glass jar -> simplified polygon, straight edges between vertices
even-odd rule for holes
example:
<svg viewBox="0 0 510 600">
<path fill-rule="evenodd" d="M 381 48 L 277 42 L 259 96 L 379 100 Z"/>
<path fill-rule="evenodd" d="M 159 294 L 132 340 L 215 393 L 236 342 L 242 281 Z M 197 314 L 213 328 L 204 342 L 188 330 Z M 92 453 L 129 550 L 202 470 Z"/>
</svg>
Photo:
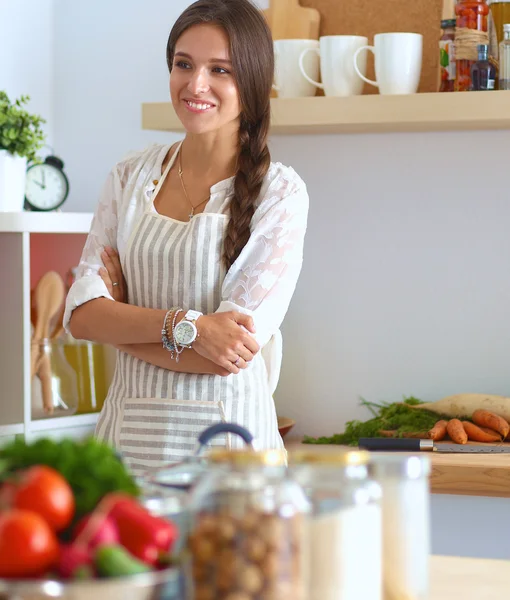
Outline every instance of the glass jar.
<svg viewBox="0 0 510 600">
<path fill-rule="evenodd" d="M 382 518 L 380 502 L 381 494 L 380 486 L 369 477 L 367 468 L 370 453 L 362 451 L 345 451 L 326 453 L 300 451 L 291 455 L 290 459 L 292 476 L 302 485 L 312 505 L 312 513 L 309 530 L 310 578 L 309 600 L 358 600 L 362 599 L 379 600 L 382 596 Z"/>
<path fill-rule="evenodd" d="M 491 46 L 491 50 L 499 45 L 505 39 L 504 32 L 504 25 L 510 22 L 510 0 L 493 0 L 489 2 L 490 7 L 489 24 L 489 31 Z"/>
<path fill-rule="evenodd" d="M 74 339 L 71 335 L 67 335 L 63 340 L 64 353 L 68 362 L 75 371 L 77 379 L 78 414 L 97 412 L 102 409 L 108 390 L 106 371 L 106 364 L 105 349 L 103 345 L 88 341 Z"/>
<path fill-rule="evenodd" d="M 383 583 L 385 599 L 392 600 L 403 598 L 411 598 L 415 600 L 427 600 L 429 590 L 429 576 L 428 565 L 430 550 L 430 496 L 429 485 L 430 461 L 428 457 L 372 453 L 370 471 L 382 488 L 383 550 Z"/>
<path fill-rule="evenodd" d="M 503 28 L 504 30 L 504 37 L 499 46 L 499 90 L 510 90 L 510 23 L 506 23 Z"/>
<path fill-rule="evenodd" d="M 32 378 L 31 395 L 31 413 L 32 419 L 38 419 L 48 417 L 70 416 L 76 412 L 78 404 L 78 391 L 76 374 L 66 358 L 62 341 L 45 339 L 32 342 L 31 352 L 37 357 L 36 364 L 36 376 Z"/>
<path fill-rule="evenodd" d="M 306 600 L 308 583 L 307 570 L 308 562 L 306 536 L 306 517 L 310 510 L 310 505 L 301 486 L 289 477 L 286 466 L 286 452 L 277 450 L 258 452 L 251 450 L 238 450 L 230 452 L 219 449 L 209 453 L 211 468 L 192 493 L 190 501 L 191 523 L 187 546 L 188 550 L 185 568 L 187 583 L 187 599 L 192 600 L 216 600 L 220 598 L 262 600 Z"/>
<path fill-rule="evenodd" d="M 455 45 L 456 59 L 456 70 L 455 91 L 469 91 L 471 88 L 471 68 L 478 58 L 477 46 L 483 44 L 489 44 L 488 23 L 489 7 L 486 0 L 459 0 L 455 6 L 456 20 Z"/>
<path fill-rule="evenodd" d="M 440 61 L 441 79 L 440 92 L 450 92 L 454 91 L 455 80 L 456 76 L 455 41 L 455 35 L 456 19 L 447 19 L 441 21 L 441 26 L 443 33 L 439 41 L 440 55 Z"/>
</svg>

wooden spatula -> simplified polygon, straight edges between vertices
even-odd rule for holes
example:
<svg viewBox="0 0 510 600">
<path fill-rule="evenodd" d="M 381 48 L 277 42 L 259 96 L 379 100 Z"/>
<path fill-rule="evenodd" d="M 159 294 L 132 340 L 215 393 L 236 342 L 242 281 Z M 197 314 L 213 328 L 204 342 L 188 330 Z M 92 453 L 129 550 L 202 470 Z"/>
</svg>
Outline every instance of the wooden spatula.
<svg viewBox="0 0 510 600">
<path fill-rule="evenodd" d="M 265 17 L 271 29 L 273 39 L 318 39 L 319 35 L 320 15 L 319 11 L 313 8 L 300 7 L 299 0 L 271 0 L 270 4 L 270 8 L 264 11 Z"/>
</svg>

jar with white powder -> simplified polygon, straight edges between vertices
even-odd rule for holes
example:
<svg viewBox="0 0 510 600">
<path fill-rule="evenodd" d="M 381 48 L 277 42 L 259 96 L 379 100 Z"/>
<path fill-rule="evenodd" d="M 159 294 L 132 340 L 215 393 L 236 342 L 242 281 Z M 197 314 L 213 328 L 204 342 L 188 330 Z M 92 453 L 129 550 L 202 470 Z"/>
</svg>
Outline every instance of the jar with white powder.
<svg viewBox="0 0 510 600">
<path fill-rule="evenodd" d="M 380 486 L 369 478 L 367 466 L 370 456 L 368 452 L 344 451 L 323 453 L 300 451 L 290 455 L 290 469 L 293 477 L 300 483 L 312 504 L 312 514 L 309 520 L 310 591 L 309 600 L 380 600 L 382 596 L 382 522 L 380 502 Z"/>
<path fill-rule="evenodd" d="M 370 471 L 382 489 L 383 533 L 383 578 L 384 600 L 424 600 L 428 598 L 429 582 L 428 562 L 430 551 L 429 479 L 430 469 L 430 461 L 428 457 L 403 455 L 398 453 L 392 454 L 372 453 Z"/>
</svg>

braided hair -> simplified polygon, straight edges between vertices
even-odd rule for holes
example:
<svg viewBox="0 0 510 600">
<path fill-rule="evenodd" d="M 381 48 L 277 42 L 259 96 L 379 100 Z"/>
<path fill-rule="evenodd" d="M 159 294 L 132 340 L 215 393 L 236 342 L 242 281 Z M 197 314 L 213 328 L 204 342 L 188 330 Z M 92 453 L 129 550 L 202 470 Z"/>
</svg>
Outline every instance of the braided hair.
<svg viewBox="0 0 510 600">
<path fill-rule="evenodd" d="M 224 242 L 223 259 L 226 269 L 230 268 L 245 246 L 250 236 L 250 226 L 261 187 L 270 165 L 271 159 L 267 143 L 270 123 L 270 99 L 274 70 L 274 56 L 271 32 L 260 10 L 249 0 L 198 0 L 184 11 L 173 26 L 167 45 L 167 62 L 170 72 L 172 68 L 176 44 L 181 35 L 192 26 L 207 23 L 219 25 L 225 30 L 230 42 L 230 56 L 241 105 L 240 124 L 238 135 L 238 156 L 233 195 L 230 201 L 230 217 Z"/>
</svg>

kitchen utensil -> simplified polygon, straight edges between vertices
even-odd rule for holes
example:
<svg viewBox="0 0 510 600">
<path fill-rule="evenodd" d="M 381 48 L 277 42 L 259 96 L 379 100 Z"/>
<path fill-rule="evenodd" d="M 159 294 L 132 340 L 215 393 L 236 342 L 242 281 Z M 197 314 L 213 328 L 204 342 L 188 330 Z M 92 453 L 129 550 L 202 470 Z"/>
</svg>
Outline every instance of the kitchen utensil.
<svg viewBox="0 0 510 600">
<path fill-rule="evenodd" d="M 271 30 L 273 39 L 275 40 L 284 39 L 313 39 L 317 40 L 319 36 L 320 14 L 318 10 L 313 8 L 306 8 L 301 6 L 298 0 L 271 0 L 269 9 L 265 10 L 264 14 Z"/>
<path fill-rule="evenodd" d="M 240 436 L 249 447 L 253 447 L 253 436 L 248 430 L 236 424 L 230 423 L 218 423 L 203 430 L 198 439 L 198 447 L 196 453 L 180 462 L 160 469 L 155 473 L 147 476 L 141 480 L 142 495 L 141 502 L 152 514 L 168 518 L 177 524 L 180 534 L 174 551 L 179 552 L 185 542 L 190 525 L 190 516 L 188 508 L 189 493 L 203 475 L 207 471 L 209 464 L 207 457 L 201 455 L 206 445 L 216 436 L 225 433 L 230 433 Z"/>
<path fill-rule="evenodd" d="M 312 77 L 316 79 L 319 75 L 319 57 L 315 52 L 319 46 L 318 40 L 299 39 L 274 40 L 275 64 L 275 82 L 273 87 L 278 93 L 278 97 L 301 97 L 314 96 L 316 91 L 315 86 L 306 79 L 300 70 L 300 58 L 303 52 L 308 49 L 313 50 L 305 55 L 304 60 L 304 67 L 307 73 Z"/>
<path fill-rule="evenodd" d="M 399 438 L 395 439 L 387 438 L 360 438 L 358 442 L 358 447 L 372 451 L 395 451 L 412 452 L 429 451 L 441 453 L 510 453 L 510 444 L 475 444 L 437 443 L 432 440 L 420 439 L 409 439 Z"/>
<path fill-rule="evenodd" d="M 161 571 L 119 578 L 87 580 L 66 582 L 54 580 L 28 580 L 24 581 L 10 580 L 0 580 L 0 600 L 44 600 L 49 599 L 74 600 L 130 600 L 178 600 L 183 597 L 181 574 L 177 568 L 168 568 Z"/>
<path fill-rule="evenodd" d="M 49 356 L 45 351 L 41 352 L 41 341 L 48 339 L 50 331 L 50 322 L 59 311 L 65 297 L 65 290 L 63 281 L 60 275 L 53 271 L 45 273 L 38 283 L 34 292 L 34 300 L 36 309 L 37 319 L 35 324 L 31 347 L 31 372 L 32 378 L 37 373 L 41 381 L 43 405 L 45 410 L 50 415 L 53 411 L 51 380 L 51 369 Z"/>
<path fill-rule="evenodd" d="M 421 77 L 423 37 L 421 34 L 399 32 L 401 33 L 382 33 L 374 36 L 374 46 L 366 46 L 359 48 L 354 54 L 353 62 L 355 71 L 362 80 L 378 88 L 380 94 L 411 94 L 417 92 Z M 358 63 L 359 54 L 367 50 L 373 51 L 375 58 L 375 64 L 376 82 L 368 78 L 361 72 Z"/>
<path fill-rule="evenodd" d="M 304 78 L 314 86 L 324 90 L 326 96 L 335 96 L 342 97 L 362 94 L 364 83 L 357 75 L 354 68 L 353 59 L 355 52 L 368 44 L 368 39 L 362 36 L 346 35 L 337 35 L 335 36 L 322 36 L 319 41 L 321 48 L 307 49 L 302 51 L 299 62 L 299 67 Z M 320 56 L 320 67 L 322 83 L 318 82 L 308 70 L 303 61 L 313 52 Z M 366 54 L 363 54 L 358 61 L 359 70 L 365 75 L 366 69 Z"/>
</svg>

